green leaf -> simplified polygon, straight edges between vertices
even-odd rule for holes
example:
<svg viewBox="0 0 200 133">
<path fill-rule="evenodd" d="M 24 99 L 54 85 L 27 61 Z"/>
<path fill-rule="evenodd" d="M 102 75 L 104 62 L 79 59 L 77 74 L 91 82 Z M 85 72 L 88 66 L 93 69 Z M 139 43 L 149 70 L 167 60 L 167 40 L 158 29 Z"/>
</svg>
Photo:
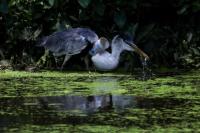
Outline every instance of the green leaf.
<svg viewBox="0 0 200 133">
<path fill-rule="evenodd" d="M 41 29 L 37 29 L 33 34 L 32 38 L 35 40 L 36 40 L 42 31 Z"/>
<path fill-rule="evenodd" d="M 178 15 L 181 15 L 187 12 L 188 6 L 185 6 L 183 7 L 179 10 L 177 12 Z"/>
<path fill-rule="evenodd" d="M 196 1 L 192 3 L 192 8 L 193 12 L 197 12 L 200 11 L 200 2 L 198 1 Z"/>
<path fill-rule="evenodd" d="M 79 20 L 82 20 L 80 21 L 84 20 L 85 21 L 90 19 L 91 18 L 87 15 L 85 10 L 79 10 Z"/>
<path fill-rule="evenodd" d="M 73 21 L 77 21 L 78 23 L 78 18 L 77 18 L 74 16 L 69 16 L 69 19 L 70 17 Z"/>
<path fill-rule="evenodd" d="M 65 22 L 67 21 L 62 21 L 59 19 L 57 19 L 57 21 L 55 25 L 54 24 L 54 28 L 53 26 L 52 29 L 58 31 L 62 31 L 70 27 L 69 23 Z"/>
<path fill-rule="evenodd" d="M 137 22 L 136 24 L 132 24 L 128 25 L 127 32 L 131 33 L 134 37 L 135 35 L 139 25 Z"/>
<path fill-rule="evenodd" d="M 55 0 L 48 0 L 49 3 L 51 7 L 54 6 Z"/>
<path fill-rule="evenodd" d="M 87 8 L 91 1 L 92 0 L 78 0 L 78 2 L 83 8 Z"/>
<path fill-rule="evenodd" d="M 104 14 L 105 9 L 105 5 L 100 1 L 99 0 L 96 4 L 95 9 L 95 11 L 98 15 L 103 16 Z"/>
<path fill-rule="evenodd" d="M 196 55 L 200 55 L 200 51 L 196 48 L 191 48 L 194 54 Z"/>
<path fill-rule="evenodd" d="M 6 0 L 2 0 L 0 3 L 0 12 L 4 13 L 8 13 L 8 4 Z"/>
<path fill-rule="evenodd" d="M 120 12 L 115 14 L 114 17 L 114 21 L 117 25 L 120 29 L 121 28 L 125 25 L 127 17 L 126 19 L 126 15 L 124 11 L 122 11 Z"/>
<path fill-rule="evenodd" d="M 137 37 L 137 42 L 139 42 L 145 39 L 145 36 L 146 38 L 151 31 L 152 31 L 155 26 L 155 24 L 150 24 L 148 25 L 143 27 L 141 31 L 139 33 Z"/>
</svg>

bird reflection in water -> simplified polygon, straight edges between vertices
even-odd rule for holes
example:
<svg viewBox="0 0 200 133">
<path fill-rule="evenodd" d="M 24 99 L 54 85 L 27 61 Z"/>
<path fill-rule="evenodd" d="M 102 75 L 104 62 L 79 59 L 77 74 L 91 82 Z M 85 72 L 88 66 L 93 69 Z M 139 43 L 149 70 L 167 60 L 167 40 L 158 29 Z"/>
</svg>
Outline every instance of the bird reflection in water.
<svg viewBox="0 0 200 133">
<path fill-rule="evenodd" d="M 50 109 L 54 109 L 62 111 L 69 111 L 78 110 L 82 112 L 83 113 L 89 114 L 94 113 L 98 111 L 102 111 L 111 110 L 121 111 L 126 108 L 133 107 L 135 106 L 135 98 L 132 96 L 114 96 L 110 94 L 110 95 L 91 96 L 65 96 L 51 97 L 47 97 L 39 98 L 38 100 L 40 104 L 42 104 L 43 107 L 47 107 L 45 109 L 49 110 Z"/>
</svg>

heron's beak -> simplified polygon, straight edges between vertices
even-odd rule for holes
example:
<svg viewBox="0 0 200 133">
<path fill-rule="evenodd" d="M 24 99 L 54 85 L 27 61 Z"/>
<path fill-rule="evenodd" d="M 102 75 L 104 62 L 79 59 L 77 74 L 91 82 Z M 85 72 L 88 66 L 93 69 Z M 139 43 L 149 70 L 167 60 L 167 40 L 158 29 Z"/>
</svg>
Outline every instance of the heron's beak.
<svg viewBox="0 0 200 133">
<path fill-rule="evenodd" d="M 93 56 L 94 56 L 98 53 L 102 53 L 104 50 L 101 46 L 100 44 L 96 44 L 98 45 L 94 45 L 93 47 L 89 52 L 90 55 Z"/>
<path fill-rule="evenodd" d="M 136 53 L 140 55 L 140 57 L 144 60 L 149 60 L 149 59 L 148 55 L 139 48 L 137 47 L 138 46 L 133 43 L 131 43 L 129 42 L 133 48 Z"/>
<path fill-rule="evenodd" d="M 96 55 L 98 53 L 93 49 L 89 51 L 89 54 L 92 56 Z"/>
</svg>

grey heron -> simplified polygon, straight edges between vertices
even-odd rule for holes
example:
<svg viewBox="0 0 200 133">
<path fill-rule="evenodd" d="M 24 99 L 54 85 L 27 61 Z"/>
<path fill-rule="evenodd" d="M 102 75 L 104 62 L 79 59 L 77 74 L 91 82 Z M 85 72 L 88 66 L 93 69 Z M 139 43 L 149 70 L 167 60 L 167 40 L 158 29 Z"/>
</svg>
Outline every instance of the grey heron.
<svg viewBox="0 0 200 133">
<path fill-rule="evenodd" d="M 87 56 L 89 52 L 92 56 L 93 53 L 88 51 L 94 46 L 96 48 L 98 48 L 98 51 L 102 51 L 108 48 L 109 47 L 109 43 L 107 39 L 103 37 L 101 37 L 99 38 L 95 32 L 90 29 L 86 28 L 73 28 L 62 31 L 53 33 L 53 34 L 42 38 L 39 43 L 39 46 L 43 46 L 46 49 L 52 52 L 55 59 L 57 65 L 57 57 L 64 55 L 65 55 L 65 57 L 61 67 L 62 70 L 65 64 L 70 58 L 73 54 L 74 55 L 81 53 L 84 50 L 88 48 L 87 54 Z M 88 60 L 86 59 L 87 60 L 84 59 L 87 68 L 88 70 Z"/>
<path fill-rule="evenodd" d="M 92 56 L 92 61 L 95 67 L 99 70 L 103 71 L 107 71 L 115 69 L 118 65 L 119 64 L 119 60 L 121 52 L 125 50 L 129 51 L 133 51 L 140 55 L 140 57 L 144 60 L 149 60 L 149 58 L 147 54 L 146 54 L 133 43 L 124 39 L 118 35 L 114 37 L 111 44 L 111 53 L 105 50 L 102 52 L 97 52 L 98 51 L 94 48 L 91 50 L 96 52 L 97 53 L 96 54 Z"/>
</svg>

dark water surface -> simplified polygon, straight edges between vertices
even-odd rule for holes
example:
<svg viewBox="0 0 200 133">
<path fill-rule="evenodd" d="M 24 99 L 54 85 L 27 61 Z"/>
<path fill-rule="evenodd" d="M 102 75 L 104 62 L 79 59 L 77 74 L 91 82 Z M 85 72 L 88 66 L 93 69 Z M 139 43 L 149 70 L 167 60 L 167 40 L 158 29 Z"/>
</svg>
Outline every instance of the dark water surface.
<svg viewBox="0 0 200 133">
<path fill-rule="evenodd" d="M 33 75 L 17 76 L 14 74 L 11 76 L 4 73 L 0 80 L 0 131 L 4 132 L 82 132 L 87 133 L 100 132 L 175 132 L 200 132 L 200 80 L 197 72 L 186 73 L 188 74 L 168 76 L 146 81 L 135 80 L 135 77 L 130 75 L 125 75 L 99 74 L 91 76 L 86 76 L 78 74 L 73 74 L 73 76 L 67 76 L 62 74 L 55 76 L 50 75 L 45 76 L 39 75 Z"/>
</svg>

